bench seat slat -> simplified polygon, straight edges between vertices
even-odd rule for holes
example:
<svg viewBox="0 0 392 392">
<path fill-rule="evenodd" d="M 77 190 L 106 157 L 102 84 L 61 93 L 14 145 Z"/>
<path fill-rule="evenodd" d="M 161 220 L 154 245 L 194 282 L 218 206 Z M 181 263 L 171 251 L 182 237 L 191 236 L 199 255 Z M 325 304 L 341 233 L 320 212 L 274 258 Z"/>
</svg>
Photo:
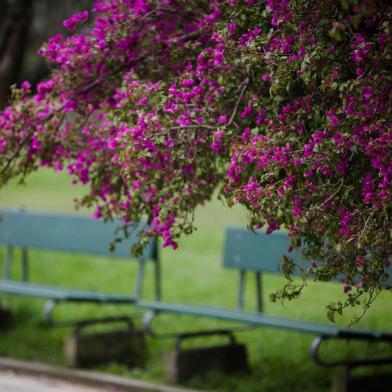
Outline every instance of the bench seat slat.
<svg viewBox="0 0 392 392">
<path fill-rule="evenodd" d="M 252 324 L 274 328 L 290 330 L 317 335 L 321 335 L 331 337 L 353 339 L 379 339 L 392 341 L 392 334 L 375 332 L 366 330 L 343 328 L 331 325 L 324 325 L 319 323 L 268 315 L 264 313 L 260 313 L 232 310 L 214 307 L 205 307 L 193 305 L 189 305 L 177 304 L 153 301 L 140 301 L 136 304 L 140 307 L 159 312 L 160 311 L 181 314 L 205 317 Z"/>
<path fill-rule="evenodd" d="M 47 285 L 38 284 L 9 280 L 0 280 L 0 291 L 9 294 L 20 295 L 52 299 L 62 301 L 64 301 L 106 303 L 135 303 L 135 297 L 131 296 L 114 295 L 82 290 L 65 288 Z"/>
</svg>

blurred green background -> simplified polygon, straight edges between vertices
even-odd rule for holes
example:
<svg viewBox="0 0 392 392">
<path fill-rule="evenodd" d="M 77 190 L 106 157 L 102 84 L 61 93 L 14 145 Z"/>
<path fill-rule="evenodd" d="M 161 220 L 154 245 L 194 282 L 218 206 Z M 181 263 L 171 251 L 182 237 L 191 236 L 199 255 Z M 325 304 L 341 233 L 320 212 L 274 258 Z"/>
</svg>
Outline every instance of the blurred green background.
<svg viewBox="0 0 392 392">
<path fill-rule="evenodd" d="M 162 249 L 163 289 L 163 300 L 184 303 L 231 307 L 235 305 L 238 275 L 234 272 L 222 270 L 221 261 L 225 226 L 231 225 L 246 225 L 246 213 L 241 207 L 229 208 L 217 199 L 198 209 L 196 216 L 197 231 L 190 236 L 182 239 L 178 250 Z M 264 392 L 277 391 L 305 392 L 330 390 L 331 378 L 342 373 L 341 369 L 324 369 L 313 364 L 308 353 L 313 337 L 297 333 L 264 328 L 253 331 L 238 334 L 238 340 L 247 344 L 251 368 L 250 374 L 229 376 L 214 374 L 204 380 L 194 379 L 189 385 L 209 390 L 224 391 Z M 114 260 L 51 252 L 33 251 L 31 255 L 31 280 L 71 287 L 125 294 L 132 293 L 132 284 L 136 271 L 135 264 Z M 63 340 L 73 332 L 70 328 L 50 328 L 45 323 L 42 311 L 44 301 L 26 298 L 1 295 L 1 302 L 10 307 L 15 315 L 11 330 L 0 332 L 0 355 L 46 362 L 53 364 L 63 364 Z M 26 185 L 11 184 L 0 193 L 0 208 L 13 208 L 22 206 L 28 210 L 33 210 L 92 215 L 90 210 L 74 211 L 74 198 L 84 195 L 84 187 L 71 185 L 71 180 L 66 174 L 45 170 L 41 170 L 29 177 Z M 325 306 L 332 300 L 343 295 L 341 284 L 309 284 L 301 298 L 291 302 L 271 303 L 267 296 L 285 283 L 282 277 L 273 275 L 263 277 L 267 313 L 327 322 Z M 164 380 L 163 356 L 174 348 L 173 340 L 163 340 L 149 339 L 149 358 L 146 368 L 130 370 L 119 364 L 112 364 L 99 370 L 150 380 Z M 61 306 L 55 313 L 58 318 L 70 319 L 134 313 L 133 307 L 123 306 L 70 305 Z M 392 319 L 390 315 L 392 300 L 390 292 L 383 292 L 357 327 L 392 330 Z M 165 315 L 154 324 L 158 331 L 209 329 L 226 326 L 231 324 L 208 319 Z M 391 353 L 390 346 L 340 342 L 328 344 L 322 352 L 330 358 L 373 355 Z M 254 280 L 249 275 L 245 301 L 248 309 L 255 309 Z M 152 298 L 152 271 L 148 270 L 145 285 L 145 298 Z M 188 344 L 208 345 L 221 342 L 221 338 L 204 338 Z M 361 309 L 351 309 L 338 323 L 346 325 Z M 21 275 L 20 263 L 15 263 L 12 273 L 14 279 Z M 4 259 L 4 249 L 0 249 L 0 269 Z M 371 372 L 380 370 L 371 368 L 363 371 Z"/>
</svg>

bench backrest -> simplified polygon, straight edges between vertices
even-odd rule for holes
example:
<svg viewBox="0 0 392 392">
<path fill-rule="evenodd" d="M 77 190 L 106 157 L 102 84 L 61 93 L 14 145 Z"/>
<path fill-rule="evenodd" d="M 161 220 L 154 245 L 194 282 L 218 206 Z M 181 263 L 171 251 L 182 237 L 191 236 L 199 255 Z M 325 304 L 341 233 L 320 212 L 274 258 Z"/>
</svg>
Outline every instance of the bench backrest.
<svg viewBox="0 0 392 392">
<path fill-rule="evenodd" d="M 274 232 L 268 235 L 264 232 L 259 232 L 255 233 L 243 228 L 231 227 L 226 230 L 226 232 L 223 263 L 225 267 L 239 270 L 248 271 L 274 273 L 279 273 L 282 257 L 285 255 L 291 257 L 301 267 L 306 268 L 310 265 L 311 261 L 303 259 L 298 251 L 289 252 L 290 241 L 286 232 Z M 384 284 L 387 287 L 392 286 L 392 268 L 388 268 L 389 278 Z M 298 274 L 301 272 L 297 269 L 293 274 Z"/>
<path fill-rule="evenodd" d="M 279 269 L 282 257 L 286 255 L 294 259 L 295 262 L 300 263 L 305 266 L 304 261 L 297 251 L 288 252 L 290 242 L 287 233 L 283 232 L 275 232 L 268 235 L 263 232 L 254 233 L 243 228 L 229 227 L 226 231 L 224 254 L 223 262 L 225 267 L 236 269 L 260 272 L 279 273 Z M 310 264 L 306 260 L 305 263 Z"/>
<path fill-rule="evenodd" d="M 137 224 L 127 240 L 118 243 L 114 252 L 110 252 L 109 245 L 115 238 L 115 229 L 120 226 L 121 222 L 111 222 L 95 221 L 90 218 L 81 216 L 45 214 L 40 213 L 4 211 L 0 209 L 0 245 L 15 247 L 55 250 L 76 253 L 94 254 L 105 256 L 126 258 L 131 260 L 130 253 L 132 245 L 136 243 L 138 232 L 147 224 L 143 223 Z M 155 240 L 151 240 L 141 256 L 137 258 L 141 261 L 157 259 Z"/>
</svg>

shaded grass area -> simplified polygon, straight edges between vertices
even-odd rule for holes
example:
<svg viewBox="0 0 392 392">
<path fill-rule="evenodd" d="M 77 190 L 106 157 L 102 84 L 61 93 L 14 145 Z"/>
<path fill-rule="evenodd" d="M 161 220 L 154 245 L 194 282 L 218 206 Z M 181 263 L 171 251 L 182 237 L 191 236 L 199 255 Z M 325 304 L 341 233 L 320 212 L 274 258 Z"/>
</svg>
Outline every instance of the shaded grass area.
<svg viewBox="0 0 392 392">
<path fill-rule="evenodd" d="M 227 225 L 242 225 L 246 223 L 246 213 L 240 209 L 228 209 L 218 201 L 213 201 L 198 211 L 196 215 L 198 230 L 190 236 L 182 239 L 178 251 L 162 250 L 164 300 L 184 303 L 231 307 L 235 305 L 237 276 L 233 271 L 223 270 L 221 264 L 224 230 Z M 237 376 L 212 375 L 206 380 L 193 380 L 189 385 L 210 390 L 247 392 L 266 391 L 301 391 L 305 392 L 329 390 L 331 376 L 341 374 L 340 370 L 323 369 L 310 362 L 309 349 L 313 337 L 293 332 L 261 328 L 253 331 L 238 334 L 238 340 L 247 344 L 252 371 L 248 374 Z M 124 294 L 131 294 L 136 271 L 135 263 L 110 259 L 51 252 L 31 251 L 31 280 L 70 287 Z M 10 331 L 0 333 L 0 355 L 41 361 L 59 365 L 63 363 L 63 340 L 73 332 L 68 328 L 50 328 L 45 324 L 42 311 L 44 301 L 40 300 L 1 295 L 1 301 L 14 311 L 13 327 Z M 42 171 L 30 177 L 28 186 L 22 187 L 12 184 L 0 195 L 0 207 L 23 206 L 27 209 L 50 211 L 73 212 L 73 197 L 83 195 L 83 187 L 71 187 L 69 177 L 48 171 Z M 342 295 L 342 286 L 335 284 L 310 284 L 301 299 L 288 303 L 270 303 L 267 295 L 280 287 L 284 281 L 280 276 L 264 276 L 263 283 L 266 296 L 265 307 L 268 313 L 290 317 L 296 317 L 328 323 L 325 314 L 325 306 L 330 300 Z M 173 340 L 149 340 L 149 359 L 145 369 L 128 369 L 115 363 L 100 369 L 104 371 L 150 380 L 162 380 L 164 376 L 163 355 L 173 349 Z M 66 319 L 135 313 L 135 309 L 127 306 L 114 306 L 72 305 L 62 305 L 56 312 L 57 318 Z M 164 315 L 154 325 L 158 331 L 189 330 L 221 328 L 230 324 L 213 320 L 180 316 Z M 392 330 L 392 319 L 390 315 L 392 300 L 390 293 L 384 292 L 377 300 L 359 326 L 364 328 Z M 323 351 L 327 357 L 345 357 L 392 353 L 388 346 L 340 342 L 327 345 Z M 255 309 L 254 276 L 249 276 L 245 301 L 248 309 Z M 144 290 L 145 298 L 152 298 L 152 270 L 148 268 Z M 205 338 L 186 343 L 186 346 L 220 343 L 222 338 Z M 21 263 L 15 263 L 12 273 L 14 278 L 21 275 Z M 340 322 L 343 326 L 358 310 L 352 309 Z M 0 268 L 4 258 L 4 249 L 0 249 Z M 89 214 L 88 210 L 79 213 Z"/>
</svg>

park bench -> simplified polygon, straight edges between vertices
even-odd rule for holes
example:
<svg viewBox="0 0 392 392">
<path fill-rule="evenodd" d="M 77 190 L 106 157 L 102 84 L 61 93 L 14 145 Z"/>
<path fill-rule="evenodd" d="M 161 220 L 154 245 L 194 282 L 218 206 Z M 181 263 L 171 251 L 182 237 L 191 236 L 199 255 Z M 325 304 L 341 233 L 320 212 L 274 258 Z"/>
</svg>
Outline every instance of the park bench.
<svg viewBox="0 0 392 392">
<path fill-rule="evenodd" d="M 268 327 L 295 331 L 315 335 L 311 351 L 313 360 L 320 365 L 327 366 L 344 366 L 348 373 L 352 368 L 364 365 L 392 363 L 392 358 L 367 359 L 328 361 L 322 359 L 319 353 L 320 347 L 324 341 L 331 339 L 355 340 L 375 342 L 387 342 L 392 343 L 392 333 L 383 332 L 344 327 L 332 324 L 327 324 L 266 314 L 263 310 L 262 287 L 262 273 L 278 273 L 283 254 L 288 254 L 289 239 L 286 233 L 276 232 L 270 235 L 261 232 L 256 234 L 241 228 L 228 228 L 226 232 L 223 261 L 223 266 L 238 271 L 239 275 L 237 309 L 231 309 L 203 306 L 199 306 L 171 303 L 160 301 L 138 301 L 138 306 L 148 310 L 145 316 L 145 327 L 152 335 L 161 336 L 153 331 L 152 322 L 159 314 L 168 313 L 218 319 L 236 322 L 252 327 Z M 256 296 L 257 312 L 244 311 L 244 294 L 246 273 L 254 273 L 256 281 Z M 214 333 L 214 331 L 204 331 L 179 334 L 166 334 L 177 338 L 176 348 L 184 338 L 200 336 Z M 304 263 L 299 254 L 294 251 L 290 255 L 295 261 Z M 385 286 L 392 285 L 392 281 L 390 277 Z M 225 331 L 219 330 L 220 334 Z"/>
<path fill-rule="evenodd" d="M 34 213 L 22 211 L 17 212 L 0 210 L 0 246 L 6 246 L 5 259 L 3 269 L 3 276 L 0 282 L 0 292 L 8 294 L 43 298 L 48 300 L 45 306 L 45 315 L 49 322 L 53 322 L 52 317 L 53 308 L 58 304 L 65 302 L 79 302 L 101 304 L 107 303 L 114 304 L 135 304 L 137 299 L 141 296 L 144 276 L 145 263 L 149 261 L 153 263 L 155 274 L 154 282 L 156 298 L 160 297 L 160 274 L 156 240 L 151 240 L 145 248 L 141 256 L 136 258 L 130 256 L 131 247 L 137 240 L 137 233 L 145 226 L 144 222 L 137 224 L 128 239 L 118 244 L 114 252 L 109 251 L 109 245 L 115 238 L 115 230 L 122 222 L 111 222 L 95 221 L 87 217 Z M 122 295 L 74 289 L 39 283 L 33 283 L 29 281 L 29 253 L 30 249 L 37 249 L 60 252 L 108 257 L 138 262 L 138 270 L 134 283 L 134 292 L 127 295 Z M 22 276 L 19 280 L 11 278 L 11 267 L 15 261 L 14 253 L 17 248 L 21 250 Z M 55 256 L 53 256 L 53 268 L 61 268 Z"/>
<path fill-rule="evenodd" d="M 105 223 L 78 216 L 65 216 L 20 212 L 0 211 L 3 220 L 0 224 L 0 244 L 6 247 L 3 278 L 0 282 L 0 292 L 49 299 L 45 308 L 47 318 L 51 321 L 51 311 L 56 304 L 63 302 L 77 302 L 127 304 L 133 304 L 146 311 L 144 322 L 146 330 L 157 337 L 152 328 L 152 322 L 159 314 L 170 313 L 218 319 L 237 322 L 245 328 L 268 327 L 289 330 L 311 334 L 316 336 L 312 346 L 312 357 L 319 364 L 325 366 L 343 366 L 349 370 L 360 365 L 392 363 L 392 358 L 366 359 L 334 361 L 326 361 L 321 358 L 319 352 L 321 344 L 325 341 L 331 339 L 358 340 L 375 342 L 380 341 L 392 343 L 392 333 L 341 327 L 331 324 L 327 324 L 270 315 L 263 311 L 262 273 L 278 273 L 281 259 L 288 249 L 289 243 L 287 235 L 283 233 L 274 233 L 268 236 L 262 233 L 255 234 L 240 228 L 227 228 L 222 266 L 239 271 L 237 309 L 169 303 L 161 300 L 160 285 L 160 269 L 156 242 L 152 239 L 138 259 L 138 272 L 135 279 L 133 295 L 120 295 L 78 290 L 43 284 L 31 283 L 28 278 L 28 249 L 36 249 L 116 257 L 132 260 L 129 256 L 130 247 L 135 243 L 137 228 L 130 236 L 128 240 L 118 244 L 115 253 L 110 252 L 108 245 L 114 238 L 114 231 L 120 222 Z M 141 297 L 145 264 L 148 260 L 153 262 L 155 272 L 154 281 L 155 300 L 144 301 Z M 246 273 L 254 273 L 256 281 L 256 296 L 257 312 L 244 311 L 244 298 Z M 15 248 L 21 248 L 22 280 L 11 279 L 11 267 Z M 181 341 L 187 338 L 217 334 L 231 334 L 225 329 L 214 331 L 197 331 L 175 334 L 178 348 Z M 300 262 L 300 255 L 294 252 L 290 256 Z M 386 285 L 392 285 L 392 279 L 388 279 Z M 143 227 L 141 222 L 136 228 Z"/>
</svg>

